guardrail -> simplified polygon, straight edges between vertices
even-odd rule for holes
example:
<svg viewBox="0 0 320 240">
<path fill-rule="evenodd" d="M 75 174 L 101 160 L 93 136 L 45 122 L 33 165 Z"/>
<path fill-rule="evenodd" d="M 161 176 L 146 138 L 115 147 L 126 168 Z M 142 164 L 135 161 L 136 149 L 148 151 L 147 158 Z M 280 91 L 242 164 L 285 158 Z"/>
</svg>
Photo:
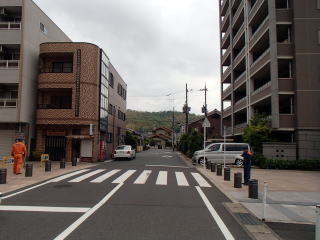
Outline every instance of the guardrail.
<svg viewBox="0 0 320 240">
<path fill-rule="evenodd" d="M 0 108 L 16 108 L 17 106 L 17 99 L 0 99 Z"/>
<path fill-rule="evenodd" d="M 9 29 L 16 30 L 20 30 L 21 28 L 21 22 L 0 22 L 0 30 L 11 30 Z"/>
<path fill-rule="evenodd" d="M 0 60 L 0 69 L 18 69 L 19 67 L 19 62 L 21 61 L 17 60 Z"/>
</svg>

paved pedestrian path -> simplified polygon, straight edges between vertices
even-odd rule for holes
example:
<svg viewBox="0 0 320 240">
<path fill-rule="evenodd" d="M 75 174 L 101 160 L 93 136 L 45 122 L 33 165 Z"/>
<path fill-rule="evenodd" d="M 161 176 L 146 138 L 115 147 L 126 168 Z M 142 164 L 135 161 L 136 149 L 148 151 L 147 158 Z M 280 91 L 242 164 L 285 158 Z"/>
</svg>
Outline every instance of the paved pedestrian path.
<svg viewBox="0 0 320 240">
<path fill-rule="evenodd" d="M 203 166 L 197 165 L 196 168 L 208 178 L 233 201 L 241 203 L 243 205 L 251 212 L 260 219 L 262 218 L 263 209 L 262 198 L 263 200 L 264 182 L 267 182 L 267 198 L 266 213 L 265 217 L 266 221 L 275 222 L 296 223 L 315 224 L 316 219 L 315 206 L 320 203 L 320 171 L 306 171 L 284 170 L 258 169 L 252 168 L 251 179 L 257 179 L 259 183 L 259 199 L 252 199 L 248 198 L 248 187 L 243 185 L 241 189 L 237 189 L 233 187 L 234 180 L 233 177 L 235 172 L 239 172 L 243 173 L 243 169 L 231 166 L 231 181 L 224 181 L 223 176 L 217 176 L 216 173 L 204 168 Z M 191 160 L 187 158 L 183 157 L 189 164 L 191 164 Z"/>
</svg>

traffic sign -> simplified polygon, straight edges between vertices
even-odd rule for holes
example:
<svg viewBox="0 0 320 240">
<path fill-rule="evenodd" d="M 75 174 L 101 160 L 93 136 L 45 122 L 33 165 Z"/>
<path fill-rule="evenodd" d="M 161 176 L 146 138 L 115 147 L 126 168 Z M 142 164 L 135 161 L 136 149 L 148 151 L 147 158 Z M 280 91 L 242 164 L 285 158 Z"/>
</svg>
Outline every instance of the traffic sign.
<svg viewBox="0 0 320 240">
<path fill-rule="evenodd" d="M 207 127 L 211 127 L 211 125 L 208 119 L 209 118 L 205 118 L 203 122 L 202 127 L 207 128 Z"/>
</svg>

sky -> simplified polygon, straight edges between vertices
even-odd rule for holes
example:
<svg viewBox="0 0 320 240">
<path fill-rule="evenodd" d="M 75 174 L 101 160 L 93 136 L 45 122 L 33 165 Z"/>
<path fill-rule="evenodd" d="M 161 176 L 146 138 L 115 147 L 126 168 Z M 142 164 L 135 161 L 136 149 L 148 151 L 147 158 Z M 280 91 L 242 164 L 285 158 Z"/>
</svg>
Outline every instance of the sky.
<svg viewBox="0 0 320 240">
<path fill-rule="evenodd" d="M 176 111 L 181 111 L 185 101 L 185 84 L 191 90 L 188 95 L 191 113 L 201 114 L 201 108 L 204 103 L 204 92 L 198 90 L 203 89 L 206 83 L 208 89 L 207 96 L 208 111 L 221 108 L 220 99 L 220 80 L 219 15 L 218 0 L 92 0 L 88 1 L 72 0 L 33 0 L 74 42 L 90 42 L 96 44 L 106 52 L 110 60 L 127 84 L 127 108 L 142 111 L 170 111 L 174 105 Z"/>
</svg>

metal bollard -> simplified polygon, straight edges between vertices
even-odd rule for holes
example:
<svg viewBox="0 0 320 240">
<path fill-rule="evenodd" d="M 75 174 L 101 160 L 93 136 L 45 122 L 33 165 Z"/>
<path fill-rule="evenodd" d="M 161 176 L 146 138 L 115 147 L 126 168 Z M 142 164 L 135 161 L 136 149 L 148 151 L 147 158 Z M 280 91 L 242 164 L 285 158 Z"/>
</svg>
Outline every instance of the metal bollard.
<svg viewBox="0 0 320 240">
<path fill-rule="evenodd" d="M 217 174 L 216 175 L 218 176 L 222 176 L 222 166 L 223 165 L 219 164 L 217 166 Z"/>
<path fill-rule="evenodd" d="M 266 215 L 267 199 L 267 194 L 268 186 L 267 182 L 264 182 L 264 191 L 262 205 L 263 203 L 262 214 L 262 219 L 260 220 L 265 221 L 266 219 Z"/>
<path fill-rule="evenodd" d="M 211 172 L 216 172 L 216 163 L 211 162 Z"/>
<path fill-rule="evenodd" d="M 46 161 L 45 164 L 45 172 L 51 171 L 51 161 Z"/>
<path fill-rule="evenodd" d="M 76 166 L 77 164 L 77 158 L 73 158 L 72 161 L 72 166 Z"/>
<path fill-rule="evenodd" d="M 320 205 L 316 205 L 316 229 L 315 238 L 316 240 L 320 240 Z"/>
<path fill-rule="evenodd" d="M 3 195 L 2 197 L 2 192 L 0 192 L 0 206 L 1 204 L 2 199 Z"/>
<path fill-rule="evenodd" d="M 231 169 L 227 167 L 225 168 L 224 169 L 224 181 L 230 181 L 231 180 L 231 176 L 230 175 L 231 173 Z"/>
<path fill-rule="evenodd" d="M 7 173 L 7 169 L 6 168 L 2 168 L 1 170 L 0 168 L 0 184 L 6 184 Z"/>
<path fill-rule="evenodd" d="M 25 177 L 32 177 L 33 169 L 33 164 L 31 163 L 26 163 L 25 173 Z"/>
<path fill-rule="evenodd" d="M 254 179 L 250 179 L 249 182 L 248 193 L 248 197 L 254 199 L 258 199 L 258 180 Z"/>
<path fill-rule="evenodd" d="M 211 162 L 207 160 L 206 163 L 206 169 L 210 169 Z"/>
<path fill-rule="evenodd" d="M 60 162 L 60 169 L 64 169 L 65 167 L 65 161 L 63 158 Z"/>
<path fill-rule="evenodd" d="M 238 173 L 234 173 L 234 188 L 242 188 L 242 173 L 240 172 L 236 172 Z"/>
</svg>

